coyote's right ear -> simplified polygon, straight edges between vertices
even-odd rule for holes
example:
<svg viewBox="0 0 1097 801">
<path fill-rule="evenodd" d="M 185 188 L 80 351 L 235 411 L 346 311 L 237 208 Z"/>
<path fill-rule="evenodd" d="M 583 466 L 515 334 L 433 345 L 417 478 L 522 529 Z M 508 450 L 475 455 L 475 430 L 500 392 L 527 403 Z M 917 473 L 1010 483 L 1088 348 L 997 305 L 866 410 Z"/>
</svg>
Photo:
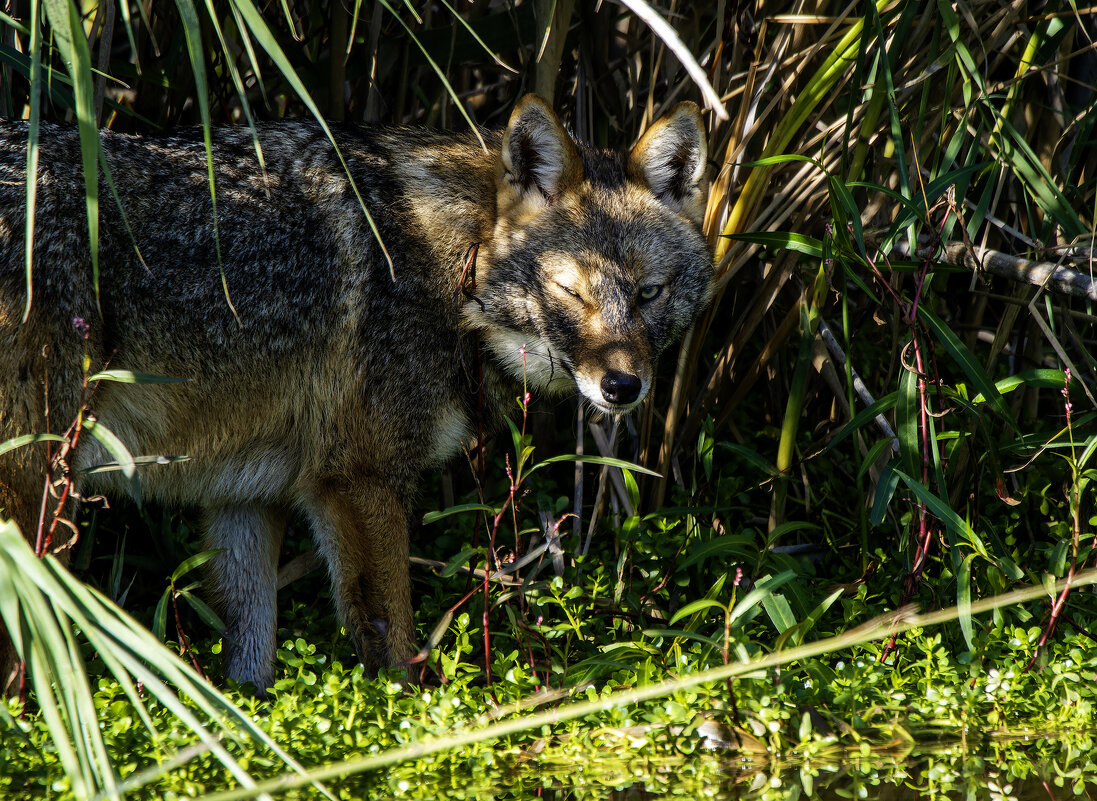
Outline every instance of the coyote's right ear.
<svg viewBox="0 0 1097 801">
<path fill-rule="evenodd" d="M 503 179 L 522 200 L 553 203 L 568 187 L 582 179 L 582 163 L 576 146 L 551 108 L 538 96 L 530 94 L 522 98 L 513 111 L 503 138 L 502 152 Z"/>
<path fill-rule="evenodd" d="M 703 183 L 707 159 L 707 142 L 700 110 L 696 104 L 687 101 L 678 104 L 666 115 L 653 124 L 634 147 L 628 157 L 629 176 L 646 184 L 663 203 L 699 225 L 703 218 L 706 193 Z"/>
</svg>

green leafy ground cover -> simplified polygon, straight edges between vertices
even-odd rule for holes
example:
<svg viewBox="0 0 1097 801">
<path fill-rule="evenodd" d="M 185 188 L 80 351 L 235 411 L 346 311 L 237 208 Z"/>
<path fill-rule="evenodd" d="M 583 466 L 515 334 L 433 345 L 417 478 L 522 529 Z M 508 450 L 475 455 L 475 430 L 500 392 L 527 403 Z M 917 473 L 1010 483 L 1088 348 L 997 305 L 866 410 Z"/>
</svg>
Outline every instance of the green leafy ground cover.
<svg viewBox="0 0 1097 801">
<path fill-rule="evenodd" d="M 732 684 L 740 726 L 735 726 L 728 685 L 722 682 L 672 692 L 657 701 L 615 708 L 576 721 L 452 748 L 432 756 L 328 781 L 336 797 L 464 798 L 491 787 L 519 798 L 541 786 L 598 794 L 611 787 L 636 786 L 673 795 L 706 797 L 730 786 L 751 788 L 758 798 L 785 798 L 790 767 L 800 783 L 814 775 L 824 785 L 841 766 L 845 781 L 889 782 L 903 766 L 913 775 L 922 750 L 934 746 L 925 786 L 948 792 L 996 770 L 1005 785 L 1035 774 L 1040 768 L 1070 788 L 1097 779 L 1097 767 L 1091 759 L 1097 691 L 1097 648 L 1083 638 L 1053 645 L 1041 670 L 1023 670 L 1040 631 L 1010 626 L 979 633 L 977 651 L 952 654 L 938 635 L 918 631 L 907 637 L 896 665 L 881 665 L 878 644 L 793 665 Z M 515 655 L 500 655 L 494 667 L 500 679 L 487 688 L 477 668 L 459 667 L 448 684 L 422 689 L 410 688 L 395 678 L 369 680 L 347 662 L 328 660 L 322 652 L 336 643 L 313 644 L 287 638 L 279 655 L 284 677 L 270 703 L 234 696 L 276 740 L 307 767 L 362 758 L 479 729 L 496 713 L 504 720 L 517 714 L 505 711 L 537 690 Z M 193 738 L 171 725 L 170 711 L 152 704 L 152 714 L 164 736 L 152 741 L 117 683 L 103 678 L 94 696 L 106 741 L 123 779 L 187 749 Z M 3 797 L 67 798 L 69 787 L 42 719 L 30 714 L 1 743 Z M 234 785 L 212 758 L 197 756 L 132 797 L 151 798 L 193 797 Z M 278 762 L 245 744 L 233 749 L 243 765 L 257 777 L 279 776 Z M 574 696 L 590 699 L 646 680 L 631 671 L 619 671 Z M 702 662 L 696 650 L 647 680 L 659 679 Z M 321 797 L 314 789 L 291 790 L 287 797 Z"/>
<path fill-rule="evenodd" d="M 229 696 L 306 769 L 335 765 L 326 785 L 338 799 L 383 796 L 414 798 L 526 797 L 546 789 L 570 798 L 601 797 L 616 786 L 686 797 L 717 797 L 732 790 L 751 798 L 779 798 L 831 784 L 845 788 L 917 781 L 931 795 L 985 784 L 993 772 L 1003 787 L 1037 774 L 1073 793 L 1097 775 L 1089 755 L 1097 712 L 1097 642 L 1067 626 L 1041 650 L 1042 604 L 1006 607 L 974 618 L 972 648 L 956 624 L 906 632 L 884 662 L 885 637 L 729 680 L 675 687 L 674 681 L 728 661 L 755 659 L 778 648 L 846 632 L 897 607 L 902 561 L 878 548 L 873 580 L 836 585 L 833 566 L 753 547 L 749 566 L 754 592 L 733 585 L 743 565 L 703 516 L 682 510 L 628 522 L 616 541 L 608 538 L 556 578 L 546 563 L 524 588 L 492 587 L 490 595 L 490 664 L 484 660 L 481 595 L 459 608 L 432 652 L 418 688 L 398 671 L 374 680 L 364 677 L 336 624 L 321 576 L 307 577 L 292 587 L 281 618 L 280 679 L 269 702 L 233 691 Z M 105 744 L 123 781 L 178 757 L 180 764 L 126 797 L 153 799 L 213 795 L 236 785 L 223 766 L 199 747 L 166 706 L 147 700 L 156 736 L 150 736 L 130 698 L 90 647 L 84 652 Z M 0 742 L 0 797 L 69 798 L 72 791 L 44 718 L 12 701 L 10 727 Z M 669 683 L 664 695 L 641 703 L 618 703 L 577 719 L 516 730 L 503 737 L 474 741 L 484 727 L 660 683 Z M 419 621 L 423 638 L 470 585 L 460 572 L 441 578 L 420 570 L 415 586 L 423 591 Z M 286 767 L 246 736 L 228 749 L 258 781 L 284 779 Z M 219 640 L 206 634 L 191 645 L 190 655 L 217 676 Z M 703 580 L 713 588 L 703 604 L 695 598 L 670 612 L 671 598 Z M 432 549 L 456 548 L 469 527 L 455 517 L 453 527 L 429 543 Z M 437 753 L 385 761 L 388 752 L 447 744 Z M 746 526 L 735 539 L 743 553 L 765 536 Z M 322 797 L 317 789 L 283 786 L 287 798 Z M 631 582 L 618 579 L 619 552 L 629 555 Z M 193 636 L 202 621 L 180 604 Z M 715 551 L 720 543 L 723 558 L 694 558 Z M 1088 604 L 1088 587 L 1074 590 Z"/>
</svg>

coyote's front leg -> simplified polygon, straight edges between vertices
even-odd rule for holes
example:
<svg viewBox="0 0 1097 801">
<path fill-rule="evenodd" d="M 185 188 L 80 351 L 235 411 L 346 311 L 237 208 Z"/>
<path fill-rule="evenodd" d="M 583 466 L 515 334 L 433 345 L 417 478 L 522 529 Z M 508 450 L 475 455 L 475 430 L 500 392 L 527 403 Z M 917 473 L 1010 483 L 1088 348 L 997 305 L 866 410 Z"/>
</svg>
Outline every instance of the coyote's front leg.
<svg viewBox="0 0 1097 801">
<path fill-rule="evenodd" d="M 227 627 L 224 636 L 224 667 L 226 675 L 239 682 L 253 682 L 261 695 L 274 684 L 274 664 L 277 640 L 277 572 L 279 552 L 287 521 L 287 513 L 284 509 L 256 504 L 236 504 L 205 510 L 203 516 L 206 548 L 222 550 L 210 563 L 208 574 L 212 584 L 214 599 L 223 613 Z"/>
<path fill-rule="evenodd" d="M 319 551 L 328 564 L 338 615 L 353 638 L 358 656 L 369 674 L 375 674 L 378 669 L 406 663 L 416 652 L 410 585 L 407 518 L 401 496 L 382 479 L 366 478 L 352 486 L 339 482 L 328 482 L 321 486 L 308 509 Z"/>
</svg>

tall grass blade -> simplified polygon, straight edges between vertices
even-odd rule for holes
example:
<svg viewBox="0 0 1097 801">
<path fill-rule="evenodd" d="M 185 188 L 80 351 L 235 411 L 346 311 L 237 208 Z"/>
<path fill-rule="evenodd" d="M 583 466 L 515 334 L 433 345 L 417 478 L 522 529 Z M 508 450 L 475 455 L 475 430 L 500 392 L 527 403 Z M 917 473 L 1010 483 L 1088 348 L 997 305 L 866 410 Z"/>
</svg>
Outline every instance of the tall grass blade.
<svg viewBox="0 0 1097 801">
<path fill-rule="evenodd" d="M 710 83 L 703 67 L 699 64 L 691 51 L 682 41 L 672 26 L 651 6 L 644 0 L 618 0 L 653 30 L 655 34 L 677 58 L 701 92 L 706 105 L 720 121 L 725 121 L 729 119 L 728 115 L 719 96 Z"/>
<path fill-rule="evenodd" d="M 787 146 L 809 116 L 814 111 L 845 72 L 855 62 L 864 26 L 864 19 L 860 18 L 853 22 L 799 94 L 788 111 L 775 126 L 762 152 L 762 158 L 783 154 Z M 762 196 L 771 166 L 752 169 L 735 203 L 722 230 L 725 235 L 739 233 L 745 230 L 747 221 Z M 720 262 L 727 250 L 727 239 L 721 239 L 716 250 L 716 261 Z M 876 10 L 881 11 L 889 4 L 890 0 L 876 0 Z"/>
<path fill-rule="evenodd" d="M 331 142 L 342 167 L 346 173 L 350 185 L 389 267 L 391 278 L 396 281 L 394 262 L 384 243 L 379 230 L 365 202 L 329 127 L 305 84 L 291 64 L 256 6 L 249 0 L 230 0 L 231 7 L 240 15 L 251 34 L 265 51 L 320 125 Z"/>
<path fill-rule="evenodd" d="M 439 0 L 442 4 L 451 14 L 456 23 L 463 27 L 470 35 L 481 47 L 486 55 L 490 57 L 494 63 L 511 73 L 519 75 L 519 71 L 504 61 L 498 53 L 492 50 L 490 46 L 484 41 L 473 25 L 469 23 L 453 5 L 447 0 Z"/>
<path fill-rule="evenodd" d="M 28 136 L 25 178 L 26 183 L 25 226 L 24 234 L 26 302 L 21 322 L 26 323 L 29 317 L 33 295 L 33 267 L 35 208 L 37 195 L 38 147 L 39 125 L 41 113 L 42 64 L 41 59 L 41 21 L 42 11 L 39 0 L 31 0 L 30 41 L 30 114 L 28 122 Z"/>
<path fill-rule="evenodd" d="M 971 382 L 977 393 L 984 398 L 988 406 L 1006 422 L 1014 431 L 1019 431 L 1017 424 L 1005 403 L 995 384 L 986 373 L 981 364 L 950 328 L 923 304 L 919 304 L 917 311 L 918 315 L 946 349 Z"/>
<path fill-rule="evenodd" d="M 60 435 L 52 434 L 30 434 L 12 438 L 0 443 L 0 455 L 15 449 L 41 441 L 58 442 L 62 442 L 66 439 Z"/>
<path fill-rule="evenodd" d="M 89 238 L 88 242 L 92 271 L 93 287 L 97 308 L 99 304 L 99 219 L 97 166 L 99 158 L 98 122 L 95 115 L 94 88 L 89 47 L 85 36 L 81 14 L 70 0 L 43 0 L 51 28 L 51 33 L 58 46 L 72 82 L 81 151 L 81 157 L 85 188 L 85 201 Z"/>
<path fill-rule="evenodd" d="M 238 324 L 242 325 L 239 315 L 232 301 L 223 264 L 219 231 L 215 175 L 212 147 L 211 124 L 209 108 L 208 86 L 205 65 L 205 61 L 198 18 L 193 0 L 175 0 L 182 24 L 191 67 L 194 77 L 203 131 L 203 140 L 206 154 L 207 176 L 211 201 L 211 218 L 215 249 L 224 297 Z"/>
<path fill-rule="evenodd" d="M 77 798 L 117 798 L 123 789 L 113 771 L 99 729 L 98 712 L 91 700 L 83 657 L 72 634 L 76 628 L 97 651 L 134 705 L 146 727 L 153 731 L 152 719 L 143 708 L 150 697 L 169 709 L 186 729 L 193 733 L 243 787 L 255 787 L 255 782 L 223 745 L 220 737 L 245 737 L 266 748 L 289 769 L 300 773 L 301 767 L 281 749 L 249 718 L 114 604 L 75 579 L 51 557 L 35 557 L 13 522 L 0 523 L 0 616 L 19 653 L 27 659 L 36 699 L 47 721 Z M 204 724 L 178 695 L 184 693 L 208 720 Z M 156 771 L 140 775 L 142 786 L 157 779 Z M 126 793 L 138 787 L 130 780 L 125 787 Z M 143 693 L 136 690 L 135 679 L 144 687 Z M 222 729 L 217 734 L 209 725 Z"/>
<path fill-rule="evenodd" d="M 1071 239 L 1090 234 L 1090 228 L 1083 224 L 1069 202 L 1030 146 L 1011 123 L 992 109 L 1001 131 L 994 139 L 1003 162 L 1018 176 L 1035 201 Z"/>
<path fill-rule="evenodd" d="M 406 31 L 412 41 L 418 48 L 429 65 L 440 79 L 445 90 L 452 100 L 457 110 L 466 121 L 480 143 L 482 148 L 487 151 L 487 146 L 478 128 L 466 111 L 465 106 L 451 84 L 446 77 L 445 73 L 434 60 L 411 28 L 389 4 L 386 0 L 378 0 L 382 6 L 387 9 Z"/>
<path fill-rule="evenodd" d="M 95 420 L 85 419 L 82 426 L 93 436 L 116 461 L 129 485 L 129 491 L 136 503 L 141 504 L 140 482 L 133 457 L 125 445 L 109 428 Z"/>
</svg>

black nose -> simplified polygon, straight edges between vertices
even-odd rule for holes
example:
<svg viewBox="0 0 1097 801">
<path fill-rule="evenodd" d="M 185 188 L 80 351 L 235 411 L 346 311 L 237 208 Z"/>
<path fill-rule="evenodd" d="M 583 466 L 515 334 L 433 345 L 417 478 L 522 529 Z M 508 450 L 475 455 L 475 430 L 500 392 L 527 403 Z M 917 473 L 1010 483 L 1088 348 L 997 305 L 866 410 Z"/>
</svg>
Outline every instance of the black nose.
<svg viewBox="0 0 1097 801">
<path fill-rule="evenodd" d="M 642 383 L 638 376 L 611 369 L 602 378 L 600 384 L 603 397 L 607 402 L 615 404 L 629 404 L 635 402 L 639 395 L 642 387 Z"/>
</svg>

